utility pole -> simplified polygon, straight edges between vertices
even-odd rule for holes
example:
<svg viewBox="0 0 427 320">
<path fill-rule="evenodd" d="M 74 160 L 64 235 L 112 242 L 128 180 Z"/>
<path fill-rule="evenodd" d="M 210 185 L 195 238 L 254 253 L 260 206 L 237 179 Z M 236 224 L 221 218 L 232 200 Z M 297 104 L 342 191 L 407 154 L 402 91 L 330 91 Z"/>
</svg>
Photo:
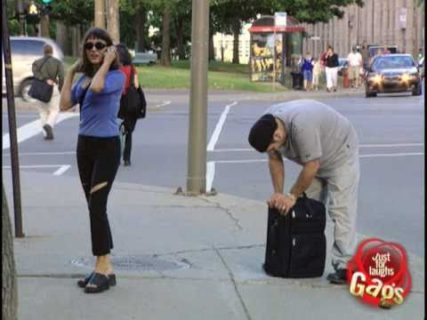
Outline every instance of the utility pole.
<svg viewBox="0 0 427 320">
<path fill-rule="evenodd" d="M 199 195 L 206 192 L 206 156 L 207 134 L 207 83 L 208 61 L 209 37 L 209 0 L 192 0 L 192 25 L 191 48 L 191 78 L 190 101 L 189 138 L 188 139 L 188 157 L 187 194 L 192 195 Z"/>
<path fill-rule="evenodd" d="M 10 143 L 11 160 L 12 176 L 14 208 L 15 226 L 15 236 L 21 238 L 25 236 L 23 232 L 22 221 L 21 194 L 20 189 L 19 161 L 16 124 L 15 102 L 13 94 L 13 81 L 11 57 L 9 31 L 7 21 L 8 21 L 6 11 L 6 1 L 2 0 L 2 46 L 4 58 L 4 63 L 6 86 L 9 131 Z"/>
</svg>

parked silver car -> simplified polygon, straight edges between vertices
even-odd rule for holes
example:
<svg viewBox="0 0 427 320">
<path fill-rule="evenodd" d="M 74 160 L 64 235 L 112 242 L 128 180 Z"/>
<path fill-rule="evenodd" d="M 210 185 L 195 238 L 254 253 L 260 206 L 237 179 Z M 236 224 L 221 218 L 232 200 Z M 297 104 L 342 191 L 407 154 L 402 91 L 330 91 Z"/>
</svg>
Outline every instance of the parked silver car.
<svg viewBox="0 0 427 320">
<path fill-rule="evenodd" d="M 43 57 L 43 46 L 47 44 L 51 45 L 53 49 L 53 56 L 62 61 L 63 61 L 64 57 L 62 50 L 54 41 L 48 38 L 36 37 L 10 36 L 11 54 L 14 92 L 18 96 L 19 96 L 28 101 L 31 99 L 28 95 L 28 91 L 30 87 L 33 78 L 32 69 L 32 63 L 37 59 Z M 2 63 L 2 94 L 6 94 L 6 88 L 4 68 L 4 63 Z M 2 60 L 3 58 L 3 51 L 2 53 Z"/>
</svg>

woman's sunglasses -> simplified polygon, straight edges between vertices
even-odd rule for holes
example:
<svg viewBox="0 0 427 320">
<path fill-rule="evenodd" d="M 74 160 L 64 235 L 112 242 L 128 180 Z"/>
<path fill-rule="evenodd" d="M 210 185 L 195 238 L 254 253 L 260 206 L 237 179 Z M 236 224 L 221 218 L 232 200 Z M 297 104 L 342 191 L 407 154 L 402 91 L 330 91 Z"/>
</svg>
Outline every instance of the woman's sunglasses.
<svg viewBox="0 0 427 320">
<path fill-rule="evenodd" d="M 94 42 L 89 42 L 84 44 L 84 49 L 89 50 L 91 50 L 94 46 L 97 50 L 101 50 L 104 49 L 107 45 L 105 43 L 101 42 L 97 42 L 93 43 Z"/>
</svg>

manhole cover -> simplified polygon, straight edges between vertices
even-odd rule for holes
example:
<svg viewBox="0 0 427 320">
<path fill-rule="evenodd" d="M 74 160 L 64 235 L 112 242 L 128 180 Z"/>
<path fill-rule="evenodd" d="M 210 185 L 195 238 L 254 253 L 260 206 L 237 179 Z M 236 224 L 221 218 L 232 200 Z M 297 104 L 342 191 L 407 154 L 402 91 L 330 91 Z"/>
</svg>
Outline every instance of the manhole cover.
<svg viewBox="0 0 427 320">
<path fill-rule="evenodd" d="M 112 256 L 111 259 L 114 269 L 120 270 L 133 271 L 163 271 L 187 268 L 191 266 L 187 260 L 183 259 L 179 261 L 173 260 L 163 259 L 153 256 Z M 95 257 L 86 257 L 72 260 L 71 263 L 72 264 L 79 267 L 84 267 L 93 268 L 95 261 Z"/>
</svg>

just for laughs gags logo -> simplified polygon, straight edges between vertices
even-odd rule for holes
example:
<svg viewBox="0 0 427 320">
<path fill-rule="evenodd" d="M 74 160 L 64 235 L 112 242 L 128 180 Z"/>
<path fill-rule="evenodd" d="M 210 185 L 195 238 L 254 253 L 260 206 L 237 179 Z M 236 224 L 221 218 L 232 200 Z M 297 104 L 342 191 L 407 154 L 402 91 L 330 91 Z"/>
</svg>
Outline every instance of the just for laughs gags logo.
<svg viewBox="0 0 427 320">
<path fill-rule="evenodd" d="M 347 277 L 350 287 L 350 293 L 364 302 L 374 306 L 385 308 L 389 308 L 393 306 L 402 304 L 409 293 L 411 286 L 411 278 L 408 270 L 406 250 L 400 245 L 395 243 L 382 241 L 381 239 L 371 238 L 360 243 L 356 254 L 348 264 L 348 272 Z"/>
</svg>

